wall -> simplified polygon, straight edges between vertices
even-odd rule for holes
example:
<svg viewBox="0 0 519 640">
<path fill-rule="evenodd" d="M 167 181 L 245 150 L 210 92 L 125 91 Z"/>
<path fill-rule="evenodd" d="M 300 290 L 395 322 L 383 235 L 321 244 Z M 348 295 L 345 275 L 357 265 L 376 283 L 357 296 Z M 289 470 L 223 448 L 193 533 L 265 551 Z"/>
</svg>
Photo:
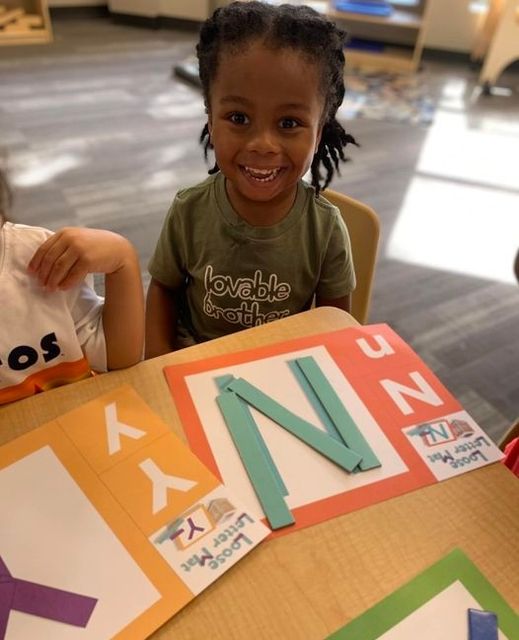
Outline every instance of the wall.
<svg viewBox="0 0 519 640">
<path fill-rule="evenodd" d="M 110 11 L 117 13 L 134 15 L 149 18 L 157 18 L 160 14 L 159 8 L 160 3 L 159 0 L 109 0 L 108 4 Z"/>
<path fill-rule="evenodd" d="M 482 14 L 475 11 L 471 7 L 474 3 L 470 0 L 429 0 L 429 19 L 425 42 L 425 47 L 463 52 L 470 52 Z"/>
<path fill-rule="evenodd" d="M 88 6 L 103 6 L 107 5 L 107 0 L 48 0 L 48 7 L 74 7 L 81 6 L 79 7 Z"/>
<path fill-rule="evenodd" d="M 211 4 L 210 0 L 159 0 L 160 8 L 160 15 L 170 17 L 192 20 L 198 20 L 202 21 L 206 19 L 210 13 L 211 9 Z"/>
</svg>

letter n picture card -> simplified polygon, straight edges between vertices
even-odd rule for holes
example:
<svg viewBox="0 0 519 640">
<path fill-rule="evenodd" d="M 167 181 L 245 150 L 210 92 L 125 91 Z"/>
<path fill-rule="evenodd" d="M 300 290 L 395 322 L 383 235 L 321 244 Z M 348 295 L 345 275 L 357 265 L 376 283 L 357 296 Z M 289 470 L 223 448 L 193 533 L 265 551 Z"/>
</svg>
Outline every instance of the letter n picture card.
<svg viewBox="0 0 519 640">
<path fill-rule="evenodd" d="M 260 542 L 270 531 L 236 499 L 144 402 L 129 385 L 110 392 L 5 445 L 0 448 L 0 640 L 107 640 L 134 640 L 147 637 Z"/>
<path fill-rule="evenodd" d="M 501 452 L 410 347 L 386 325 L 355 327 L 193 362 L 166 367 L 165 374 L 190 447 L 221 480 L 279 534 L 317 523 L 460 474 L 502 459 Z"/>
</svg>

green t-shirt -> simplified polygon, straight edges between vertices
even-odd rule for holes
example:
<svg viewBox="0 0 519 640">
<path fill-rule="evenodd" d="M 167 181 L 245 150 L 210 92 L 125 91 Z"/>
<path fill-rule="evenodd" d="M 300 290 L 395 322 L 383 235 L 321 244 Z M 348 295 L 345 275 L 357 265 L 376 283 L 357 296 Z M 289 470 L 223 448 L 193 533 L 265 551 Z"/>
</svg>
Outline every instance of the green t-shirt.
<svg viewBox="0 0 519 640">
<path fill-rule="evenodd" d="M 266 227 L 252 226 L 235 213 L 227 197 L 224 176 L 218 172 L 198 185 L 179 191 L 166 217 L 149 269 L 151 276 L 166 287 L 184 290 L 185 308 L 180 313 L 184 327 L 197 341 L 210 339 L 297 313 L 310 307 L 315 293 L 323 298 L 338 298 L 348 294 L 355 288 L 355 278 L 348 232 L 338 209 L 323 198 L 316 199 L 314 189 L 303 181 L 299 182 L 295 202 L 288 214 L 277 224 Z"/>
</svg>

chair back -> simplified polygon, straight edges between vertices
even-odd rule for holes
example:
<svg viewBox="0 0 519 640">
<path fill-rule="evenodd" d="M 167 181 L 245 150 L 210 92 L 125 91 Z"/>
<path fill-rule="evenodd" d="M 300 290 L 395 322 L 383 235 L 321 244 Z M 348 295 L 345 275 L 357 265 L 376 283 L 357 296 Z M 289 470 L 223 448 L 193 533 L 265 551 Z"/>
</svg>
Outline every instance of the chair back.
<svg viewBox="0 0 519 640">
<path fill-rule="evenodd" d="M 351 315 L 362 324 L 367 323 L 380 231 L 380 225 L 378 215 L 370 207 L 346 195 L 328 189 L 322 192 L 323 197 L 338 208 L 347 227 L 351 243 L 357 284 L 352 296 L 352 302 Z"/>
</svg>

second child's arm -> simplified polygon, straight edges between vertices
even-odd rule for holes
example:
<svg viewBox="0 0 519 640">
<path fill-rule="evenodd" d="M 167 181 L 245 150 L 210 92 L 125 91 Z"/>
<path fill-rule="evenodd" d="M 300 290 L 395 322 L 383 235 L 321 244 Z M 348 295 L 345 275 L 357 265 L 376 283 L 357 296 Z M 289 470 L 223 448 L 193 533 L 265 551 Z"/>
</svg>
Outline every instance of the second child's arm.
<svg viewBox="0 0 519 640">
<path fill-rule="evenodd" d="M 104 230 L 77 228 L 70 227 L 60 230 L 41 245 L 34 255 L 28 268 L 48 291 L 65 290 L 79 285 L 89 273 L 105 273 L 105 299 L 102 318 L 106 345 L 108 370 L 122 368 L 136 364 L 142 358 L 144 338 L 144 299 L 138 258 L 135 250 L 129 241 L 116 233 Z"/>
<path fill-rule="evenodd" d="M 166 287 L 154 278 L 152 278 L 148 290 L 146 304 L 146 325 L 145 358 L 152 358 L 175 350 L 176 334 L 177 312 L 177 292 Z"/>
<path fill-rule="evenodd" d="M 142 359 L 144 352 L 145 319 L 144 314 L 144 296 L 138 257 L 133 246 L 128 242 L 126 247 L 121 246 L 121 268 L 111 273 L 107 273 L 105 277 L 105 300 L 103 312 L 103 323 L 107 348 L 107 361 L 109 369 L 123 368 L 137 363 Z"/>
</svg>

